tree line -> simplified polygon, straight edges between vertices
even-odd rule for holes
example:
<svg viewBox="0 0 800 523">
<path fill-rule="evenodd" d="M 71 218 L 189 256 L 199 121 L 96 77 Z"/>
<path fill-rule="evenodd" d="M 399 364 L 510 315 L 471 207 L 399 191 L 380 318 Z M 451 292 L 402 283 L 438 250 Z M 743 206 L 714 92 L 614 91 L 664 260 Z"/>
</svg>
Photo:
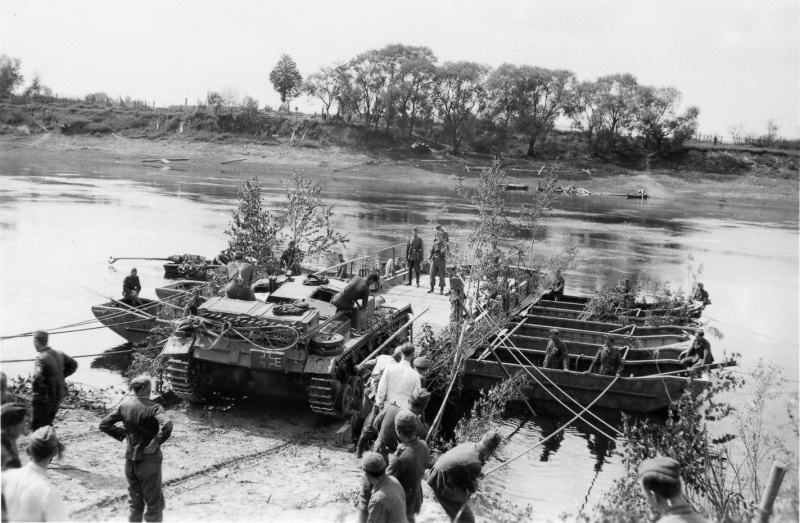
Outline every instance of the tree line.
<svg viewBox="0 0 800 523">
<path fill-rule="evenodd" d="M 324 118 L 348 119 L 355 115 L 367 126 L 381 127 L 411 139 L 416 131 L 441 124 L 451 152 L 457 153 L 466 142 L 500 155 L 520 139 L 526 140 L 528 156 L 536 156 L 540 145 L 554 130 L 557 119 L 568 120 L 594 155 L 621 154 L 635 150 L 667 157 L 696 131 L 699 109 L 692 106 L 680 112 L 681 92 L 676 88 L 641 85 L 632 74 L 615 74 L 581 82 L 572 71 L 524 65 L 504 64 L 494 69 L 476 62 L 462 61 L 440 63 L 429 47 L 394 44 L 364 52 L 345 62 L 323 67 L 302 80 L 294 61 L 284 54 L 269 77 L 283 102 L 303 94 L 322 102 Z"/>
</svg>

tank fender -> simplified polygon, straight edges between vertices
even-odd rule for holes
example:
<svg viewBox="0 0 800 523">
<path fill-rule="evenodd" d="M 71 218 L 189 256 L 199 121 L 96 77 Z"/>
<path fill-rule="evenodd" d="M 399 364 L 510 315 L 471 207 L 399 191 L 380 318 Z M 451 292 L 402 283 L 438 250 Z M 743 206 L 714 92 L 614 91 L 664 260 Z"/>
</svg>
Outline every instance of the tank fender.
<svg viewBox="0 0 800 523">
<path fill-rule="evenodd" d="M 189 355 L 193 348 L 195 340 L 195 336 L 185 337 L 171 336 L 167 341 L 162 351 L 161 355 Z"/>
<path fill-rule="evenodd" d="M 332 374 L 336 363 L 336 356 L 328 357 L 315 355 L 311 354 L 307 359 L 303 370 L 304 374 Z"/>
</svg>

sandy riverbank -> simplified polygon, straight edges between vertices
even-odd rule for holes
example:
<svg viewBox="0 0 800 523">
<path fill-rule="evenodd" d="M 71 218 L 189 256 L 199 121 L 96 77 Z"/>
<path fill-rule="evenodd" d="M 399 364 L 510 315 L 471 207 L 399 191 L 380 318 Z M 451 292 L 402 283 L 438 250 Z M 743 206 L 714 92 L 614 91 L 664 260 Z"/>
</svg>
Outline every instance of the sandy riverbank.
<svg viewBox="0 0 800 523">
<path fill-rule="evenodd" d="M 350 149 L 333 145 L 321 146 L 311 143 L 272 142 L 268 145 L 236 140 L 218 143 L 194 141 L 177 136 L 169 139 L 150 140 L 114 136 L 65 136 L 55 132 L 25 136 L 0 136 L 0 151 L 9 158 L 25 162 L 40 158 L 61 158 L 66 163 L 73 159 L 87 159 L 138 164 L 145 158 L 189 158 L 189 162 L 175 165 L 233 169 L 241 165 L 241 172 L 257 172 L 260 167 L 284 171 L 301 170 L 313 176 L 350 177 L 354 180 L 407 180 L 412 183 L 453 186 L 461 177 L 467 185 L 477 178 L 476 167 L 489 166 L 491 161 L 472 158 L 456 158 L 437 152 L 430 156 L 407 155 L 401 158 L 374 151 Z M 797 207 L 800 187 L 797 176 L 787 178 L 761 175 L 719 175 L 681 169 L 637 171 L 598 162 L 587 168 L 587 161 L 574 165 L 569 162 L 561 163 L 557 178 L 564 185 L 574 184 L 597 194 L 629 193 L 644 187 L 653 198 L 675 197 L 714 203 L 734 202 L 757 206 L 770 205 Z M 537 177 L 534 173 L 509 171 L 509 183 L 535 185 Z M 239 159 L 244 161 L 223 166 L 222 162 Z M 525 169 L 525 164 L 513 167 Z"/>
</svg>

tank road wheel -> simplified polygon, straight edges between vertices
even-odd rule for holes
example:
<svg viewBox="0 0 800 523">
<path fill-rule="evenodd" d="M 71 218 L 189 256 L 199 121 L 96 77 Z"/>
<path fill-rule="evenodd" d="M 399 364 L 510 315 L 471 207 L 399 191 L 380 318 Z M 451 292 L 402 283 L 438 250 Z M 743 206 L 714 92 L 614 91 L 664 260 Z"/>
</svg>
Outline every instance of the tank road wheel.
<svg viewBox="0 0 800 523">
<path fill-rule="evenodd" d="M 344 340 L 343 336 L 337 333 L 325 333 L 314 336 L 311 341 L 312 353 L 328 357 L 333 356 L 337 356 L 343 353 L 343 344 Z"/>
<path fill-rule="evenodd" d="M 165 380 L 174 392 L 183 400 L 189 403 L 196 404 L 205 403 L 209 398 L 209 391 L 207 386 L 202 383 L 202 379 L 197 362 L 187 356 L 182 355 L 180 356 L 172 356 L 167 360 L 164 375 Z"/>
<path fill-rule="evenodd" d="M 347 381 L 343 388 L 340 403 L 341 414 L 349 417 L 354 410 L 357 414 L 360 410 L 363 392 L 363 384 L 359 376 L 351 376 Z"/>
</svg>

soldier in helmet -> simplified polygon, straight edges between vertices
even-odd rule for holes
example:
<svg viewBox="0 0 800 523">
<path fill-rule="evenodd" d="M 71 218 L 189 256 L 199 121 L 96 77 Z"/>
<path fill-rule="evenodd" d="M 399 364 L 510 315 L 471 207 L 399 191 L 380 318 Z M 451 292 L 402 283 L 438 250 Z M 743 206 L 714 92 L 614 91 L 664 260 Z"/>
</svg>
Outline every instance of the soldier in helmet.
<svg viewBox="0 0 800 523">
<path fill-rule="evenodd" d="M 550 339 L 546 348 L 546 352 L 543 367 L 548 368 L 568 370 L 569 360 L 569 353 L 565 342 L 560 339 L 560 331 L 554 328 L 550 330 Z"/>
</svg>

